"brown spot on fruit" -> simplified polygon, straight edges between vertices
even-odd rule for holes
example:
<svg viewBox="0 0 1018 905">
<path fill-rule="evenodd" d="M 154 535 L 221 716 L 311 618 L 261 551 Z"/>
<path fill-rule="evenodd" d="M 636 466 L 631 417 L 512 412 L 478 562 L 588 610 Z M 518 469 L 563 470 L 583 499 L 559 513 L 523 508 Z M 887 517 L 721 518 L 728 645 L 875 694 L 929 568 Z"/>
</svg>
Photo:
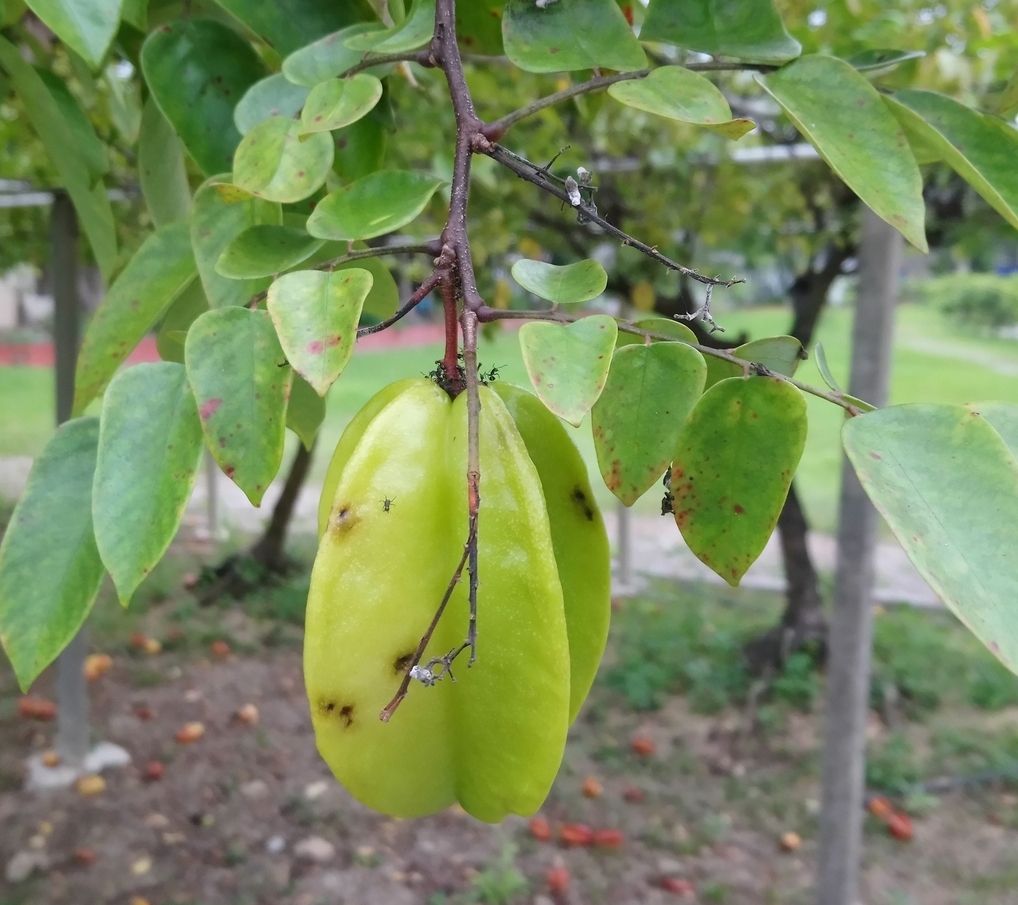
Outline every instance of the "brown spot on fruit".
<svg viewBox="0 0 1018 905">
<path fill-rule="evenodd" d="M 394 671 L 397 674 L 403 674 L 409 669 L 411 664 L 413 661 L 415 651 L 411 651 L 396 658 L 393 665 Z"/>
<path fill-rule="evenodd" d="M 341 721 L 342 720 L 345 727 L 349 727 L 353 721 L 354 707 L 350 703 L 342 707 L 339 713 Z"/>
<path fill-rule="evenodd" d="M 349 532 L 359 520 L 350 504 L 343 504 L 338 507 L 334 507 L 333 511 L 330 517 L 329 530 L 334 534 L 340 535 Z"/>
<path fill-rule="evenodd" d="M 581 510 L 588 521 L 594 521 L 594 512 L 582 488 L 576 486 L 571 494 L 571 498 Z"/>
</svg>

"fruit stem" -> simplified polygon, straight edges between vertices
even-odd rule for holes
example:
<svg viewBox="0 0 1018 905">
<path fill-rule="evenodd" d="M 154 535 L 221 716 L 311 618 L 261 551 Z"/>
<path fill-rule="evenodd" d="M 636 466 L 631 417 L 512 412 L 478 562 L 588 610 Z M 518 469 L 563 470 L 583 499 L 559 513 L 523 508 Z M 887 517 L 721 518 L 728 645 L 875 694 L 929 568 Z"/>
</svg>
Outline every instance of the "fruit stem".
<svg viewBox="0 0 1018 905">
<path fill-rule="evenodd" d="M 458 328 L 456 290 L 452 279 L 447 273 L 440 282 L 440 289 L 443 300 L 445 333 L 445 352 L 442 362 L 447 379 L 454 379 L 457 373 L 458 359 Z"/>
</svg>

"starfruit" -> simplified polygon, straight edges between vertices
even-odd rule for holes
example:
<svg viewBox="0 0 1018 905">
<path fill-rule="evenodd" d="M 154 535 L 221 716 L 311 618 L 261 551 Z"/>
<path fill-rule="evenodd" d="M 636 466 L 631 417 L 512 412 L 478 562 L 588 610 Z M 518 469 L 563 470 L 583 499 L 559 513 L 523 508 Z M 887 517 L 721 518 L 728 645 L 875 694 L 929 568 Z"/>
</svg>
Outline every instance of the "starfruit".
<svg viewBox="0 0 1018 905">
<path fill-rule="evenodd" d="M 499 388 L 510 408 L 490 388 L 481 386 L 478 661 L 468 669 L 465 654 L 453 664 L 454 676 L 427 688 L 415 685 L 387 724 L 377 718 L 400 685 L 462 554 L 467 528 L 465 395 L 453 400 L 429 379 L 410 379 L 385 388 L 353 419 L 337 446 L 323 492 L 321 538 L 309 595 L 305 640 L 305 677 L 319 752 L 353 796 L 374 809 L 402 818 L 433 813 L 457 801 L 472 815 L 494 823 L 510 813 L 529 815 L 542 805 L 560 763 L 568 726 L 587 693 L 603 649 L 608 615 L 607 541 L 583 464 L 560 423 L 524 391 Z M 458 585 L 422 659 L 443 656 L 462 642 L 468 621 L 466 581 Z"/>
</svg>

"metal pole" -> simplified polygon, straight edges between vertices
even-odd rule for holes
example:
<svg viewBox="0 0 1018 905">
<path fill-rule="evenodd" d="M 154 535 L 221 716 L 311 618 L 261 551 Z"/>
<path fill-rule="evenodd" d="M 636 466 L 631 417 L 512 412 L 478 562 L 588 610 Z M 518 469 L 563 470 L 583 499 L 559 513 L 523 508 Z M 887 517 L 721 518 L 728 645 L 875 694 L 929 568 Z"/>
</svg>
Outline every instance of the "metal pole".
<svg viewBox="0 0 1018 905">
<path fill-rule="evenodd" d="M 857 905 L 863 815 L 866 719 L 869 707 L 873 577 L 878 518 L 847 459 L 843 457 L 834 604 L 829 634 L 826 728 L 824 740 L 817 905 Z M 850 393 L 878 405 L 885 404 L 888 391 L 894 315 L 903 244 L 901 234 L 865 208 L 860 251 L 859 291 L 853 328 Z"/>
<path fill-rule="evenodd" d="M 55 191 L 51 213 L 51 270 L 54 304 L 54 331 L 57 425 L 71 418 L 74 392 L 74 374 L 79 335 L 79 301 L 77 291 L 77 248 L 78 232 L 76 215 L 72 202 L 65 191 Z M 57 682 L 58 721 L 56 746 L 63 764 L 74 767 L 80 767 L 89 749 L 88 695 L 83 669 L 87 646 L 84 627 L 59 656 Z"/>
<path fill-rule="evenodd" d="M 629 591 L 633 586 L 632 541 L 632 514 L 629 508 L 619 502 L 616 507 L 617 517 L 617 534 L 619 589 L 623 591 Z"/>
</svg>

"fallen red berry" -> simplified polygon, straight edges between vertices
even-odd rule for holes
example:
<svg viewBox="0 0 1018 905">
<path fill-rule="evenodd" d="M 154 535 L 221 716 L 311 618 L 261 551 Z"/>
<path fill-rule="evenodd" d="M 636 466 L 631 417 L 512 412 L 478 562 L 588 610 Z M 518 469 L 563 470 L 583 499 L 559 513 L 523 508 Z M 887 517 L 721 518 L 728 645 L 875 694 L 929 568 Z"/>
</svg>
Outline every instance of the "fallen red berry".
<svg viewBox="0 0 1018 905">
<path fill-rule="evenodd" d="M 556 866 L 549 869 L 546 874 L 546 879 L 549 890 L 553 893 L 564 893 L 568 888 L 570 876 L 567 868 L 559 866 Z"/>
<path fill-rule="evenodd" d="M 592 831 L 588 826 L 581 824 L 564 824 L 560 830 L 560 838 L 563 843 L 568 846 L 589 846 L 593 844 L 594 839 L 594 835 Z"/>
<path fill-rule="evenodd" d="M 544 842 L 550 841 L 552 837 L 552 833 L 548 821 L 542 817 L 533 817 L 529 823 L 529 829 L 532 837 L 539 841 Z"/>
<path fill-rule="evenodd" d="M 652 740 L 644 736 L 638 736 L 632 739 L 631 746 L 633 752 L 640 756 L 652 756 L 656 750 L 656 746 Z"/>
<path fill-rule="evenodd" d="M 595 831 L 593 835 L 593 844 L 598 847 L 605 848 L 621 848 L 624 843 L 624 835 L 619 829 L 604 829 Z"/>
</svg>

